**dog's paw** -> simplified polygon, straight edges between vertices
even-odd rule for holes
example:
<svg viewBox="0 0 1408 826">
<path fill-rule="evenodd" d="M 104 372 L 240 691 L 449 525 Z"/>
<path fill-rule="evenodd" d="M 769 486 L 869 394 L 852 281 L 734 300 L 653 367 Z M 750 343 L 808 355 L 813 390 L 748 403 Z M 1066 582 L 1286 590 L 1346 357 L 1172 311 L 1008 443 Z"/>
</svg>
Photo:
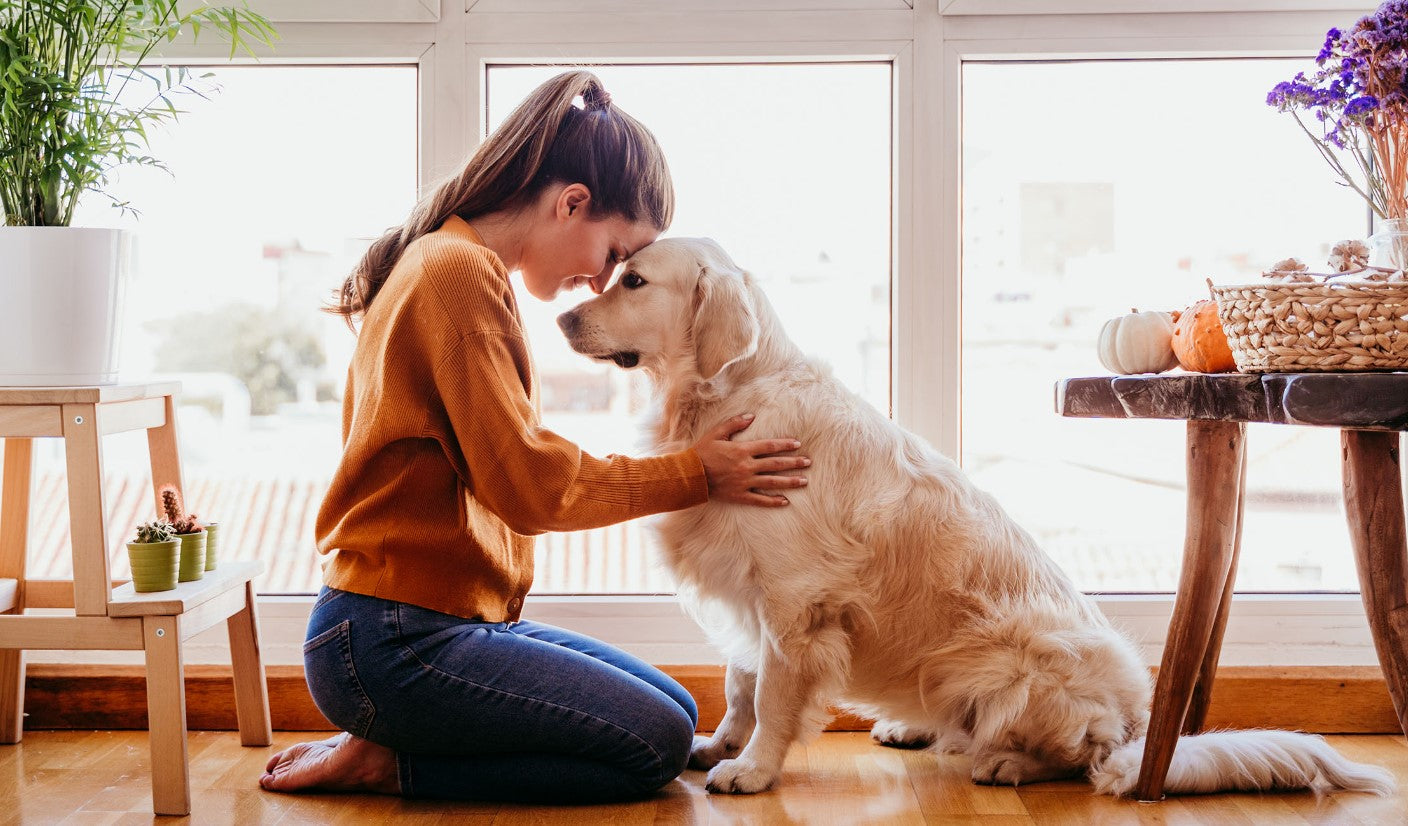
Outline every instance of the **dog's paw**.
<svg viewBox="0 0 1408 826">
<path fill-rule="evenodd" d="M 1009 785 L 1013 786 L 1078 776 L 1081 772 L 1080 768 L 1052 766 L 1022 752 L 1002 751 L 980 755 L 975 758 L 971 777 L 974 783 L 986 785 Z"/>
<path fill-rule="evenodd" d="M 971 738 L 965 734 L 959 733 L 944 732 L 939 734 L 933 747 L 940 753 L 947 755 L 955 755 L 966 754 L 971 746 Z"/>
<path fill-rule="evenodd" d="M 741 750 L 741 746 L 729 743 L 722 739 L 706 737 L 695 735 L 689 758 L 689 768 L 699 770 L 708 770 L 713 768 L 722 761 L 735 757 Z"/>
<path fill-rule="evenodd" d="M 777 779 L 777 771 L 768 770 L 745 758 L 739 758 L 723 762 L 710 771 L 707 777 L 706 786 L 709 792 L 737 794 L 751 794 L 763 791 L 771 787 Z"/>
<path fill-rule="evenodd" d="M 1017 752 L 996 752 L 975 757 L 971 776 L 974 783 L 986 785 L 1007 785 L 1016 786 L 1027 781 L 1025 769 L 1032 760 L 1025 755 Z"/>
<path fill-rule="evenodd" d="M 934 743 L 936 738 L 933 732 L 923 730 L 911 727 L 901 722 L 883 720 L 876 723 L 872 728 L 870 733 L 872 740 L 881 745 L 895 748 L 908 749 L 919 749 L 926 748 Z"/>
</svg>

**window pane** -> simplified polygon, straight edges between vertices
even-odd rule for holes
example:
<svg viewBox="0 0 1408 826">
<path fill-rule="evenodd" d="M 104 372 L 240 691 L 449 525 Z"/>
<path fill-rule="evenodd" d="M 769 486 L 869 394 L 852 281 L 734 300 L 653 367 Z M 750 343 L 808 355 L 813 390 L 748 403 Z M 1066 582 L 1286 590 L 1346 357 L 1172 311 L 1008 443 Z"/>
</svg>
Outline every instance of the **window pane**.
<svg viewBox="0 0 1408 826">
<path fill-rule="evenodd" d="M 183 95 L 177 104 L 186 111 L 173 129 L 152 134 L 151 154 L 167 163 L 172 175 L 145 168 L 123 169 L 111 193 L 142 211 L 138 219 L 111 209 L 109 199 L 91 194 L 81 203 L 75 225 L 127 227 L 135 231 L 136 263 L 126 297 L 122 368 L 124 381 L 166 375 L 182 380 L 178 425 L 190 511 L 222 522 L 222 558 L 263 558 L 267 573 L 256 583 L 264 593 L 313 592 L 320 581 L 311 523 L 340 453 L 341 391 L 354 339 L 341 320 L 318 310 L 375 236 L 404 220 L 416 198 L 417 80 L 414 66 L 265 66 L 211 69 L 221 90 L 208 100 Z M 145 436 L 139 432 L 105 437 L 109 536 L 115 578 L 128 571 L 123 544 L 135 524 L 153 518 Z M 66 577 L 71 575 L 60 441 L 35 441 L 37 486 L 32 531 L 31 577 Z"/>
<path fill-rule="evenodd" d="M 711 236 L 760 281 L 790 334 L 805 351 L 829 360 L 841 380 L 883 410 L 889 410 L 891 82 L 889 64 L 797 64 L 787 65 L 593 66 L 616 104 L 651 128 L 665 150 L 677 191 L 676 217 L 666 236 Z M 642 453 L 640 413 L 649 401 L 644 375 L 588 361 L 569 350 L 552 318 L 587 297 L 578 291 L 545 305 L 520 290 L 519 299 L 541 380 L 545 424 L 594 453 Z M 639 522 L 605 529 L 539 537 L 536 593 L 667 591 L 671 586 Z M 535 86 L 564 67 L 493 66 L 488 71 L 489 126 L 496 126 Z"/>
<path fill-rule="evenodd" d="M 1205 278 L 1222 284 L 1258 281 L 1263 268 L 1292 255 L 1321 271 L 1334 241 L 1368 235 L 1367 209 L 1338 180 L 1293 121 L 1263 103 L 1269 88 L 1307 66 L 1303 60 L 1125 61 L 964 65 L 963 74 L 963 452 L 965 468 L 1088 590 L 1172 590 L 1177 584 L 1185 520 L 1185 426 L 1179 422 L 1062 419 L 1052 411 L 1052 385 L 1061 378 L 1108 373 L 1097 361 L 1096 340 L 1103 322 L 1132 308 L 1172 310 L 1208 296 Z M 1247 494 L 1238 590 L 1354 590 L 1357 584 L 1340 501 L 1339 438 L 1334 430 L 1251 424 L 1247 438 Z"/>
</svg>

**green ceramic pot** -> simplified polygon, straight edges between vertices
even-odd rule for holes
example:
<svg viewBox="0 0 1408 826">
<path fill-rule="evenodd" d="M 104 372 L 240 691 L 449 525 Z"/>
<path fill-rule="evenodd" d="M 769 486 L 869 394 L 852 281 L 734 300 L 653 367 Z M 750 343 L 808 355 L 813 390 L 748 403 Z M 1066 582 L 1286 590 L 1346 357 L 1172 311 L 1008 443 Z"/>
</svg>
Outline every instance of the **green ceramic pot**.
<svg viewBox="0 0 1408 826">
<path fill-rule="evenodd" d="M 202 579 L 205 566 L 206 530 L 195 533 L 177 535 L 181 545 L 179 572 L 179 581 L 184 582 Z"/>
<path fill-rule="evenodd" d="M 204 570 L 208 571 L 216 569 L 217 565 L 217 547 L 220 523 L 213 522 L 206 525 L 206 534 L 205 559 Z"/>
<path fill-rule="evenodd" d="M 181 543 L 177 538 L 165 542 L 151 543 L 128 542 L 127 549 L 132 570 L 134 589 L 138 592 L 150 592 L 174 589 L 177 583 Z"/>
</svg>

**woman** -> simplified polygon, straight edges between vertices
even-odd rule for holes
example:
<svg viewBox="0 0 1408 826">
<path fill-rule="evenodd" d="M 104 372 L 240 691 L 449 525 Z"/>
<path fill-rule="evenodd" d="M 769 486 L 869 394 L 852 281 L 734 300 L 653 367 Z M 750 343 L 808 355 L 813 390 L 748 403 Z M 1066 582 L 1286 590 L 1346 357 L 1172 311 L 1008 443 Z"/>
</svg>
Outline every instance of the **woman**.
<svg viewBox="0 0 1408 826">
<path fill-rule="evenodd" d="M 536 381 L 508 274 L 518 271 L 529 294 L 543 301 L 583 284 L 600 293 L 618 263 L 659 236 L 673 217 L 673 189 L 662 151 L 646 128 L 613 106 L 596 77 L 580 70 L 559 75 L 537 88 L 477 150 L 462 171 L 417 206 L 407 223 L 378 239 L 344 285 L 335 312 L 362 322 L 347 381 L 343 422 L 344 452 L 316 521 L 326 585 L 315 603 L 304 648 L 307 682 L 317 706 L 343 733 L 324 741 L 299 744 L 272 757 L 259 783 L 267 790 L 335 789 L 376 791 L 415 797 L 585 803 L 644 795 L 677 777 L 687 762 L 698 710 L 688 692 L 660 671 L 610 645 L 519 617 L 533 574 L 533 534 L 596 527 L 716 499 L 767 508 L 788 504 L 778 490 L 806 484 L 803 478 L 775 474 L 809 465 L 793 439 L 733 441 L 752 416 L 732 418 L 688 451 L 654 458 L 593 457 L 539 425 L 535 405 Z"/>
</svg>

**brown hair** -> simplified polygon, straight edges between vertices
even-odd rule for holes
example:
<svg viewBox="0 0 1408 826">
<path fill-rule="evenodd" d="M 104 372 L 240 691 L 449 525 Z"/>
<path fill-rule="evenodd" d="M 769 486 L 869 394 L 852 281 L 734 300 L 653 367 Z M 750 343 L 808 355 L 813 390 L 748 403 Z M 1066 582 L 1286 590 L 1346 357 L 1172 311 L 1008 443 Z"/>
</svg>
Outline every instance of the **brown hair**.
<svg viewBox="0 0 1408 826">
<path fill-rule="evenodd" d="M 570 71 L 558 75 L 538 86 L 474 152 L 463 169 L 419 202 L 403 226 L 393 228 L 372 244 L 325 310 L 344 316 L 349 325 L 366 312 L 404 250 L 418 238 L 439 228 L 452 214 L 470 220 L 481 215 L 531 202 L 545 188 L 554 183 L 581 183 L 591 191 L 594 217 L 621 216 L 632 222 L 645 220 L 663 232 L 673 218 L 674 196 L 670 174 L 662 152 L 653 135 L 637 120 L 613 106 L 598 77 L 587 71 Z"/>
</svg>

